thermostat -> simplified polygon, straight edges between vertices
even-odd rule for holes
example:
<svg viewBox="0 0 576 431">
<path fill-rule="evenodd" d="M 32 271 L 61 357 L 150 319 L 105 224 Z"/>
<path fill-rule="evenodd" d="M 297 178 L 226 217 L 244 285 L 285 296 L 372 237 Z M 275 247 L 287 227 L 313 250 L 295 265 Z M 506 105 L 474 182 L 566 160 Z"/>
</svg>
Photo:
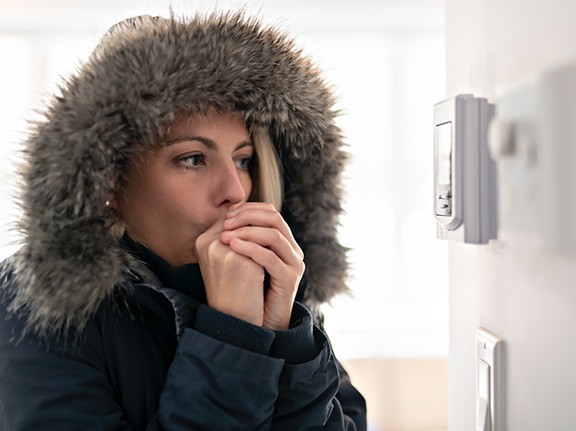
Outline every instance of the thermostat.
<svg viewBox="0 0 576 431">
<path fill-rule="evenodd" d="M 434 106 L 434 200 L 433 209 L 437 224 L 437 238 L 461 241 L 466 243 L 483 244 L 496 237 L 497 225 L 496 167 L 489 155 L 487 143 L 487 134 L 489 123 L 494 114 L 494 106 L 484 98 L 477 98 L 472 95 L 465 94 L 440 102 Z"/>
</svg>

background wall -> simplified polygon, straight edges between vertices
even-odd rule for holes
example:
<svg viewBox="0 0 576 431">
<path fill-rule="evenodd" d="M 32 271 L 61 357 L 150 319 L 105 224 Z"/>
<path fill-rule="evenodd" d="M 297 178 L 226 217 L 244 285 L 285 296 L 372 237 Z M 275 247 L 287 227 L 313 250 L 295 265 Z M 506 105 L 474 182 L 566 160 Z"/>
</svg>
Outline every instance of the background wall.
<svg viewBox="0 0 576 431">
<path fill-rule="evenodd" d="M 508 431 L 563 431 L 576 429 L 576 371 L 574 367 L 576 360 L 576 256 L 518 249 L 512 244 L 496 241 L 487 246 L 453 244 L 449 245 L 450 317 L 449 389 L 449 430 L 456 431 L 475 429 L 475 329 L 481 325 L 505 340 L 506 368 L 505 413 Z M 576 2 L 569 0 L 446 0 L 448 97 L 465 92 L 492 99 L 499 89 L 522 82 L 555 65 L 576 59 Z"/>
</svg>

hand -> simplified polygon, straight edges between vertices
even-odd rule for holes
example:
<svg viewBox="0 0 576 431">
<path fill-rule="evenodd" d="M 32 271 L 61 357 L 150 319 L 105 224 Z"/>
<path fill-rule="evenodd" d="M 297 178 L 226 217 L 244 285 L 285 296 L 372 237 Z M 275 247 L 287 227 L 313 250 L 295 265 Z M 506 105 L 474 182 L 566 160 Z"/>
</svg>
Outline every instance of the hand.
<svg viewBox="0 0 576 431">
<path fill-rule="evenodd" d="M 263 289 L 265 272 L 263 267 L 250 258 L 236 252 L 231 247 L 220 240 L 223 229 L 223 220 L 219 220 L 196 239 L 196 253 L 205 286 L 208 305 L 217 310 L 259 326 L 263 326 L 264 306 L 264 296 Z"/>
<path fill-rule="evenodd" d="M 263 326 L 270 329 L 279 330 L 288 329 L 294 299 L 305 268 L 302 251 L 296 242 L 289 227 L 274 206 L 267 203 L 249 202 L 235 207 L 229 211 L 223 223 L 223 231 L 220 235 L 221 242 L 235 252 L 250 259 L 263 268 L 270 275 L 270 288 L 265 292 L 263 315 Z"/>
</svg>

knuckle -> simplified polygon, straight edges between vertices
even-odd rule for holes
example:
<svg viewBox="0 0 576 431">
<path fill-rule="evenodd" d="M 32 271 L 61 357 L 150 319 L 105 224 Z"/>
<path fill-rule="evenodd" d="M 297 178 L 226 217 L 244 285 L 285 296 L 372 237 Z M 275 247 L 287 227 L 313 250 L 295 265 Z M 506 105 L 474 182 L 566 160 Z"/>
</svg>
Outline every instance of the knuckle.
<svg viewBox="0 0 576 431">
<path fill-rule="evenodd" d="M 283 224 L 284 222 L 284 220 L 282 216 L 279 212 L 274 209 L 274 211 L 273 216 L 272 216 L 275 223 L 279 223 Z"/>
<path fill-rule="evenodd" d="M 255 208 L 259 208 L 261 210 L 275 210 L 275 207 L 269 202 L 263 201 L 256 204 Z"/>
<path fill-rule="evenodd" d="M 296 252 L 299 258 L 300 258 L 303 262 L 305 257 L 304 254 L 302 250 L 299 246 L 297 246 L 296 251 Z"/>
<path fill-rule="evenodd" d="M 277 229 L 273 229 L 272 231 L 273 233 L 272 237 L 273 236 L 272 240 L 277 243 L 278 242 L 282 241 L 285 239 L 282 233 Z"/>
<path fill-rule="evenodd" d="M 219 248 L 219 244 L 217 241 L 213 241 L 204 245 L 204 249 L 205 248 L 208 255 L 213 256 L 217 253 L 220 247 Z"/>
<path fill-rule="evenodd" d="M 297 270 L 299 278 L 301 278 L 305 271 L 306 266 L 304 262 L 303 261 L 298 265 Z"/>
<path fill-rule="evenodd" d="M 196 239 L 195 243 L 196 247 L 202 247 L 205 243 L 205 236 L 204 234 L 200 234 Z"/>
</svg>

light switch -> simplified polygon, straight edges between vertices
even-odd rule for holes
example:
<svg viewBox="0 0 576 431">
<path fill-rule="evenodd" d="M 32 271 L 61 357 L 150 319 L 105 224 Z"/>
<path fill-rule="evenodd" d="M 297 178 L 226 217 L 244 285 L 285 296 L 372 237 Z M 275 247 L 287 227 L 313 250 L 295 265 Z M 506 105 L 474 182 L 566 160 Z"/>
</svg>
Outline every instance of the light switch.
<svg viewBox="0 0 576 431">
<path fill-rule="evenodd" d="M 504 385 L 503 341 L 489 332 L 482 328 L 478 328 L 476 334 L 476 431 L 504 431 L 503 403 L 504 399 L 503 393 Z"/>
<path fill-rule="evenodd" d="M 479 396 L 489 401 L 490 399 L 490 366 L 483 360 L 479 360 Z"/>
<path fill-rule="evenodd" d="M 491 414 L 490 391 L 490 367 L 484 360 L 480 360 L 478 364 L 478 379 L 477 386 L 478 384 L 477 418 L 476 431 L 491 431 Z"/>
</svg>

